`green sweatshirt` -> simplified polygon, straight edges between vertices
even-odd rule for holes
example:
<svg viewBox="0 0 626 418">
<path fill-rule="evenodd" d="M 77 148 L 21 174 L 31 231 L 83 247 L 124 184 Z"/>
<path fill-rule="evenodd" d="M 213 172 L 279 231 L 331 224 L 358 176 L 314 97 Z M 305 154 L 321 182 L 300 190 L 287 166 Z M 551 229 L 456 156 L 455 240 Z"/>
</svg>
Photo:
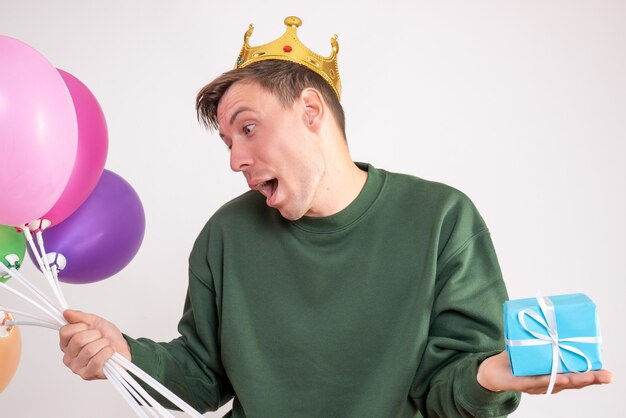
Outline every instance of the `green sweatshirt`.
<svg viewBox="0 0 626 418">
<path fill-rule="evenodd" d="M 198 236 L 190 257 L 189 288 L 179 331 L 182 336 L 166 344 L 128 337 L 134 362 L 200 411 L 215 410 L 234 396 L 233 408 L 228 417 L 317 418 L 499 417 L 514 411 L 519 402 L 519 393 L 495 393 L 482 388 L 475 378 L 481 360 L 504 349 L 501 309 L 507 295 L 488 230 L 473 204 L 464 194 L 448 186 L 359 164 L 369 175 L 362 192 L 345 210 L 325 218 L 304 217 L 297 221 L 284 220 L 277 211 L 266 206 L 264 197 L 257 192 L 244 193 L 218 210 Z"/>
</svg>

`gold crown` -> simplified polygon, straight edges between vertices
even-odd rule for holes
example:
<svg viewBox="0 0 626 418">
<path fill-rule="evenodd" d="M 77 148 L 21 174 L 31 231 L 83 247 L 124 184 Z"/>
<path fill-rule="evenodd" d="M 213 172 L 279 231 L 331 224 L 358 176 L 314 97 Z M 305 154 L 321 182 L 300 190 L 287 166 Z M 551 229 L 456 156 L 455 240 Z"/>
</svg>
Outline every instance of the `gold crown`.
<svg viewBox="0 0 626 418">
<path fill-rule="evenodd" d="M 242 68 L 259 61 L 273 59 L 291 61 L 305 66 L 321 76 L 329 83 L 340 100 L 341 94 L 341 83 L 338 70 L 337 59 L 339 49 L 336 33 L 331 39 L 332 54 L 328 57 L 323 57 L 313 52 L 298 39 L 296 29 L 302 25 L 302 21 L 298 17 L 290 16 L 285 19 L 284 23 L 287 27 L 285 33 L 279 38 L 272 42 L 259 46 L 251 47 L 248 42 L 253 30 L 253 24 L 250 25 L 244 36 L 244 42 L 234 68 Z"/>
</svg>

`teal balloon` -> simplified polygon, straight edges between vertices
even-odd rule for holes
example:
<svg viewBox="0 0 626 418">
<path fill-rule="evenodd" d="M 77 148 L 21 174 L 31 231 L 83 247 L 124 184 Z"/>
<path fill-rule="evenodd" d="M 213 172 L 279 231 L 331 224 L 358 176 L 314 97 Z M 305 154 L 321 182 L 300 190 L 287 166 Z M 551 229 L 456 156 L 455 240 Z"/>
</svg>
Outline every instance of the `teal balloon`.
<svg viewBox="0 0 626 418">
<path fill-rule="evenodd" d="M 10 226 L 0 225 L 0 261 L 6 266 L 19 268 L 23 262 L 26 250 L 26 240 L 22 232 L 18 232 L 15 227 Z M 4 273 L 4 270 L 0 270 L 0 282 L 5 282 L 8 280 L 9 276 Z M 18 257 L 17 263 L 11 263 L 7 257 L 13 255 Z"/>
</svg>

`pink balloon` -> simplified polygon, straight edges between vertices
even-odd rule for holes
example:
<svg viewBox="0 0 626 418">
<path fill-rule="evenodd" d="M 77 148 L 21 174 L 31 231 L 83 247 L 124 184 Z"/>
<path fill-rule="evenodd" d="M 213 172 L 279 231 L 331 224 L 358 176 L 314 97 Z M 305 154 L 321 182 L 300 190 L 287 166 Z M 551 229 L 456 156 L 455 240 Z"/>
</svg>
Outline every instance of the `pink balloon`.
<svg viewBox="0 0 626 418">
<path fill-rule="evenodd" d="M 23 42 L 6 36 L 0 36 L 0 200 L 0 224 L 18 226 L 37 219 L 50 210 L 61 195 L 71 175 L 77 148 L 77 121 L 71 97 L 63 80 L 57 71 L 44 56 Z"/>
<path fill-rule="evenodd" d="M 90 90 L 78 79 L 65 71 L 57 69 L 63 79 L 69 91 L 73 101 L 78 125 L 78 143 L 76 157 L 70 178 L 61 196 L 51 209 L 42 218 L 50 221 L 53 226 L 66 219 L 84 202 L 95 187 L 103 171 L 107 155 L 108 145 L 108 132 L 104 114 L 97 100 Z"/>
</svg>

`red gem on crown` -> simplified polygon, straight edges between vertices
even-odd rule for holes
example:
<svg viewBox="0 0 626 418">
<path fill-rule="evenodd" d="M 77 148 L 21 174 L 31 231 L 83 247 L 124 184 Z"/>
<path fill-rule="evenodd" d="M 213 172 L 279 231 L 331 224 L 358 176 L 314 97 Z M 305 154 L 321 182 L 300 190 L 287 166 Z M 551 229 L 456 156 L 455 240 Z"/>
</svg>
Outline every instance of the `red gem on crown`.
<svg viewBox="0 0 626 418">
<path fill-rule="evenodd" d="M 283 51 L 287 53 L 291 52 L 292 51 L 292 47 L 288 45 L 286 45 L 283 47 Z"/>
</svg>

